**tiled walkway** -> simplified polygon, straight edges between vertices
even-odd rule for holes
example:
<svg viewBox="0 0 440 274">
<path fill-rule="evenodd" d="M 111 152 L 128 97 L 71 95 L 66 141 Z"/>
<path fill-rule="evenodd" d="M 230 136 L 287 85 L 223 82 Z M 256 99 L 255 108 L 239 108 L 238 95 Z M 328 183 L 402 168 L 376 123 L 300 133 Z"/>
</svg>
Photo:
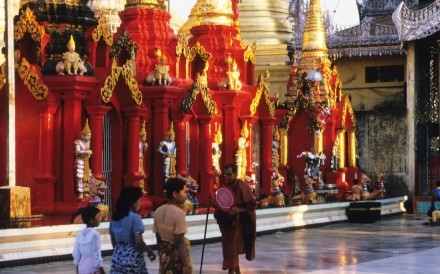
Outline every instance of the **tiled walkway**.
<svg viewBox="0 0 440 274">
<path fill-rule="evenodd" d="M 322 274 L 345 273 L 377 273 L 422 274 L 440 273 L 440 226 L 428 226 L 421 224 L 429 219 L 426 215 L 403 215 L 384 218 L 378 222 L 369 224 L 341 223 L 272 234 L 259 236 L 257 240 L 257 255 L 255 261 L 249 262 L 242 257 L 241 267 L 244 274 L 271 273 L 275 274 L 288 273 L 318 273 Z M 71 261 L 63 261 L 40 265 L 32 265 L 10 268 L 0 269 L 0 273 L 47 273 L 74 274 L 75 270 Z M 227 273 L 221 270 L 221 243 L 209 243 L 205 247 L 202 273 Z M 194 265 L 194 274 L 199 273 L 202 249 L 202 245 L 192 245 L 192 254 Z M 150 273 L 158 273 L 158 262 L 148 263 Z M 110 263 L 110 257 L 104 257 L 104 267 L 109 273 Z"/>
</svg>

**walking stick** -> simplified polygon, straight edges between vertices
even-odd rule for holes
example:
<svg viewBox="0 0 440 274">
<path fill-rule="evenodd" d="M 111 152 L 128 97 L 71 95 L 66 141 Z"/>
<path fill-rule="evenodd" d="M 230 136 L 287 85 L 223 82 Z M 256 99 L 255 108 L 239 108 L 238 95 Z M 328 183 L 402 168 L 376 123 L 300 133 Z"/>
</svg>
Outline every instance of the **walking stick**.
<svg viewBox="0 0 440 274">
<path fill-rule="evenodd" d="M 211 201 L 211 197 L 208 197 L 207 204 L 208 205 L 207 209 L 205 225 L 204 234 L 202 249 L 201 261 L 200 266 L 200 274 L 202 273 L 203 260 L 204 256 L 205 244 L 206 240 L 207 226 L 208 222 L 208 218 L 210 211 Z"/>
</svg>

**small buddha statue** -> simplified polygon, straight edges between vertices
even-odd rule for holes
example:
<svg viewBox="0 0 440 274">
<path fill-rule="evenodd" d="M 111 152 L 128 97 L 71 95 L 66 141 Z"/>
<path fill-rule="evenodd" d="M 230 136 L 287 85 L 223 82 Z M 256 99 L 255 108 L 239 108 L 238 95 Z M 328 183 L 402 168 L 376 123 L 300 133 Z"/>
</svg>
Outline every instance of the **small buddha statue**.
<svg viewBox="0 0 440 274">
<path fill-rule="evenodd" d="M 240 78 L 240 74 L 236 61 L 234 60 L 233 62 L 230 70 L 226 72 L 228 79 L 227 78 L 228 82 L 227 86 L 229 90 L 241 90 L 242 86 L 242 84 L 239 78 Z"/>
<path fill-rule="evenodd" d="M 169 65 L 166 64 L 166 58 L 164 54 L 161 54 L 159 60 L 158 64 L 155 65 L 155 71 L 150 73 L 147 77 L 146 80 L 147 83 L 153 85 L 153 84 L 160 85 L 171 85 L 172 83 L 172 79 L 169 73 Z"/>
<path fill-rule="evenodd" d="M 64 53 L 63 54 L 63 61 L 59 62 L 56 66 L 56 70 L 59 75 L 63 75 L 67 72 L 68 75 L 82 75 L 87 72 L 87 69 L 84 64 L 84 61 L 82 61 L 78 53 L 75 52 L 75 42 L 72 35 L 71 35 L 69 41 L 67 45 L 68 51 Z"/>
</svg>

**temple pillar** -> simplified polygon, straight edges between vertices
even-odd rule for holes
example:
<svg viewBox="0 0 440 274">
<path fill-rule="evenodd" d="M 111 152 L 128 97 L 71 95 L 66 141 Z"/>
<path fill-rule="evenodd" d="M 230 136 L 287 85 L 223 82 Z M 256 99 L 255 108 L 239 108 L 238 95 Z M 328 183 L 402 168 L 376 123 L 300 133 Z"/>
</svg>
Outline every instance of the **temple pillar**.
<svg viewBox="0 0 440 274">
<path fill-rule="evenodd" d="M 348 159 L 347 164 L 348 167 L 356 167 L 356 140 L 355 133 L 353 129 L 349 129 L 347 133 L 348 142 L 347 146 L 348 151 L 347 155 Z"/>
<path fill-rule="evenodd" d="M 265 117 L 260 119 L 262 123 L 262 127 L 260 149 L 262 149 L 262 156 L 260 160 L 261 169 L 261 182 L 258 182 L 260 186 L 260 193 L 270 193 L 270 184 L 271 176 L 273 171 L 272 164 L 273 164 L 272 159 L 272 154 L 273 128 L 275 119 L 271 117 Z"/>
<path fill-rule="evenodd" d="M 87 106 L 86 108 L 88 115 L 90 128 L 92 133 L 91 140 L 91 149 L 93 153 L 90 162 L 91 167 L 94 177 L 105 182 L 106 178 L 102 173 L 103 143 L 103 126 L 104 114 L 105 116 L 112 107 L 101 105 L 94 105 L 92 106 Z"/>
<path fill-rule="evenodd" d="M 75 202 L 78 198 L 74 190 L 76 188 L 74 180 L 74 171 L 72 167 L 74 162 L 73 160 L 74 156 L 74 141 L 81 138 L 82 120 L 82 101 L 86 98 L 83 93 L 76 91 L 72 91 L 70 92 L 65 92 L 62 96 L 64 103 L 64 112 L 62 125 L 63 129 L 62 130 L 64 134 L 64 142 L 62 146 L 62 149 L 67 157 L 64 157 L 64 160 L 62 164 L 62 170 L 66 171 L 71 170 L 71 173 L 67 172 L 63 173 L 61 180 L 63 183 L 62 193 L 64 202 Z"/>
<path fill-rule="evenodd" d="M 126 108 L 121 109 L 127 119 L 127 140 L 126 163 L 126 172 L 124 176 L 124 184 L 127 185 L 139 186 L 139 182 L 143 177 L 139 173 L 139 148 L 141 121 L 141 117 L 145 117 L 147 110 L 142 108 L 134 107 L 130 107 Z M 147 217 L 152 208 L 153 204 L 150 198 L 146 195 L 141 197 L 139 213 L 142 217 Z"/>
<path fill-rule="evenodd" d="M 123 112 L 127 120 L 127 140 L 126 163 L 126 171 L 124 177 L 124 181 L 125 185 L 132 185 L 139 186 L 139 180 L 142 178 L 139 174 L 139 132 L 141 125 L 141 117 L 146 115 L 146 110 L 134 107 L 128 108 L 123 108 Z"/>
<path fill-rule="evenodd" d="M 40 118 L 39 151 L 39 175 L 33 179 L 38 186 L 33 192 L 36 196 L 33 198 L 35 202 L 33 208 L 35 212 L 47 214 L 53 212 L 55 198 L 54 193 L 54 184 L 57 179 L 54 175 L 53 168 L 53 143 L 54 115 L 58 108 L 58 103 L 50 103 L 45 101 L 39 106 Z"/>
<path fill-rule="evenodd" d="M 338 132 L 339 145 L 338 150 L 338 167 L 341 168 L 345 167 L 346 165 L 346 157 L 345 159 L 346 152 L 345 154 L 346 148 L 345 130 L 340 130 L 342 131 Z"/>
<path fill-rule="evenodd" d="M 318 154 L 323 152 L 323 132 L 325 129 L 324 127 L 317 131 L 314 131 L 313 134 L 313 141 L 314 147 L 313 145 L 314 153 L 314 154 Z"/>
<path fill-rule="evenodd" d="M 186 126 L 192 115 L 184 114 L 180 114 L 178 115 L 174 115 L 173 117 L 175 133 L 177 138 L 175 139 L 177 152 L 178 156 L 176 158 L 176 173 L 184 176 L 188 176 L 188 169 L 187 154 L 189 153 L 187 150 L 187 142 L 188 138 L 186 135 Z"/>
<path fill-rule="evenodd" d="M 222 155 L 225 164 L 231 163 L 235 163 L 235 157 L 234 153 L 237 145 L 236 144 L 239 133 L 237 119 L 237 108 L 233 105 L 227 105 L 223 107 L 224 113 L 223 127 L 224 137 L 224 146 L 223 144 L 224 152 L 223 150 Z"/>
<path fill-rule="evenodd" d="M 257 120 L 258 122 L 258 117 L 250 116 L 245 116 L 241 118 L 243 125 L 245 121 L 247 121 L 248 127 L 249 135 L 247 139 L 248 143 L 248 145 L 246 148 L 246 153 L 247 157 L 246 162 L 247 160 L 246 167 L 246 175 L 251 176 L 254 181 L 255 179 L 255 169 L 253 168 L 254 152 L 253 150 L 254 146 L 254 125 Z"/>
<path fill-rule="evenodd" d="M 288 161 L 288 129 L 286 128 L 279 128 L 280 136 L 280 165 L 282 166 L 286 166 Z"/>
<path fill-rule="evenodd" d="M 166 138 L 166 132 L 168 131 L 170 123 L 169 118 L 169 110 L 170 104 L 165 100 L 155 100 L 152 104 L 154 109 L 153 114 L 154 120 L 152 133 L 153 132 L 156 134 L 152 134 L 152 149 L 154 149 L 153 158 L 153 168 L 154 172 L 153 177 L 153 194 L 156 195 L 162 194 L 164 190 L 164 180 L 162 171 L 163 165 L 164 160 L 162 155 L 157 150 L 160 142 Z M 179 155 L 181 152 L 177 146 L 176 157 L 176 161 L 180 158 Z M 182 137 L 176 134 L 176 141 Z M 176 163 L 176 169 L 180 166 Z"/>
<path fill-rule="evenodd" d="M 201 193 L 200 194 L 200 199 L 203 201 L 207 200 L 208 196 L 213 195 L 214 193 L 214 176 L 212 168 L 212 146 L 213 138 L 215 131 L 211 131 L 211 123 L 212 117 L 205 115 L 200 115 L 198 118 L 200 128 L 199 137 L 200 142 L 199 146 L 201 159 L 200 160 L 200 180 L 199 185 Z"/>
</svg>

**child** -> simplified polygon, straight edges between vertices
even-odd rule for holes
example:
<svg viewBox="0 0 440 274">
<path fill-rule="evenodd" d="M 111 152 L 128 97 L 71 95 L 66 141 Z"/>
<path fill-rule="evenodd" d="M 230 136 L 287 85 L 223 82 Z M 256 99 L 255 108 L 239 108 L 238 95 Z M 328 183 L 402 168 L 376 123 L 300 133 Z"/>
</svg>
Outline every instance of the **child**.
<svg viewBox="0 0 440 274">
<path fill-rule="evenodd" d="M 77 233 L 77 236 L 73 252 L 74 263 L 77 267 L 77 274 L 105 274 L 102 264 L 101 245 L 100 234 L 94 228 L 99 226 L 101 218 L 100 210 L 97 208 L 89 205 L 86 207 L 80 208 L 78 212 L 82 216 L 83 223 L 87 225 L 85 229 Z"/>
</svg>

